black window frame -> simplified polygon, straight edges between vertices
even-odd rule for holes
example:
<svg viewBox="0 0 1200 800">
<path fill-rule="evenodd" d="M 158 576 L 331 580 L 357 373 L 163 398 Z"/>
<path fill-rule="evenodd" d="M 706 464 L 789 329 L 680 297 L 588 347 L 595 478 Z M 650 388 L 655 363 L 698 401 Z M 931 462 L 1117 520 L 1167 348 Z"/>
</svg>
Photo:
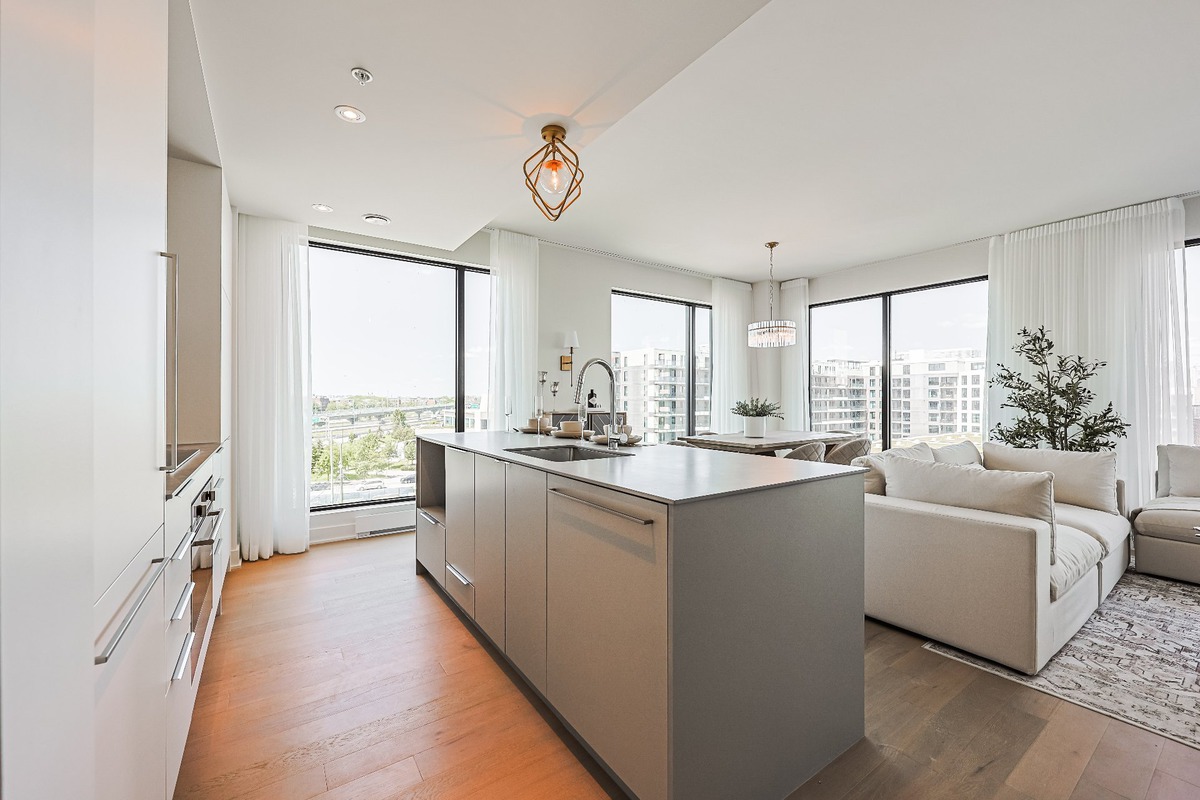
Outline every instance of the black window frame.
<svg viewBox="0 0 1200 800">
<path fill-rule="evenodd" d="M 447 269 L 455 271 L 455 432 L 465 432 L 465 289 L 466 273 L 490 275 L 489 268 L 404 254 L 393 251 L 353 245 L 324 240 L 310 240 L 307 245 L 312 248 L 393 260 L 413 264 Z M 310 513 L 340 510 L 348 510 L 407 502 L 412 502 L 409 498 L 391 497 L 309 507 Z"/>
<path fill-rule="evenodd" d="M 685 322 L 686 334 L 685 357 L 687 368 L 686 392 L 687 414 L 686 435 L 693 437 L 696 433 L 696 352 L 695 317 L 697 308 L 710 311 L 710 335 L 709 342 L 710 364 L 710 398 L 711 398 L 712 372 L 714 357 L 712 345 L 711 304 L 612 288 L 611 295 L 628 297 L 641 300 L 647 300 L 682 306 L 685 308 Z M 610 343 L 609 350 L 610 356 L 613 351 L 610 332 Z M 712 411 L 710 399 L 710 421 Z M 610 318 L 612 313 L 610 300 Z"/>
<path fill-rule="evenodd" d="M 964 285 L 988 280 L 987 274 L 973 277 L 884 292 L 854 296 L 810 305 L 808 317 L 808 353 L 809 373 L 806 379 L 808 383 L 808 428 L 813 428 L 812 379 L 813 316 L 810 310 L 865 300 L 881 299 L 882 357 L 880 385 L 889 389 L 881 393 L 881 450 L 891 449 L 892 436 L 891 423 L 892 400 L 891 393 L 892 359 L 891 302 L 894 297 L 918 292 Z"/>
</svg>

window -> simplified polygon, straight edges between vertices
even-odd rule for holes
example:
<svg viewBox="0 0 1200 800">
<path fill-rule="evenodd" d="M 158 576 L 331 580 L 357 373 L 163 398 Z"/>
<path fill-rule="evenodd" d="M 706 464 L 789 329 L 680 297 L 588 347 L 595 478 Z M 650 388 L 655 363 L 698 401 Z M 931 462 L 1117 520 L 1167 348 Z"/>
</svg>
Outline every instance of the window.
<svg viewBox="0 0 1200 800">
<path fill-rule="evenodd" d="M 982 440 L 982 426 L 969 430 L 958 427 L 958 415 L 939 412 L 960 412 L 958 398 L 966 396 L 965 386 L 982 386 L 986 381 L 987 279 L 971 280 L 813 306 L 810 310 L 810 401 L 812 430 L 848 430 L 870 436 L 874 450 L 924 441 L 936 444 L 960 440 L 964 434 L 978 443 Z M 842 392 L 855 413 L 889 419 L 892 407 L 903 408 L 904 393 L 890 378 L 894 375 L 908 376 L 917 386 L 926 385 L 927 408 L 916 408 L 900 431 L 869 428 L 850 415 L 838 420 L 829 414 L 831 392 Z M 891 389 L 870 404 L 853 396 L 850 375 L 855 370 L 875 370 L 882 376 L 880 385 Z M 980 401 L 973 402 L 972 410 L 980 411 Z"/>
<path fill-rule="evenodd" d="M 1200 238 L 1188 240 L 1183 252 L 1185 272 L 1188 320 L 1189 352 L 1190 361 L 1189 368 L 1190 389 L 1192 397 L 1192 422 L 1195 441 L 1200 444 Z"/>
<path fill-rule="evenodd" d="M 617 412 L 626 412 L 628 424 L 649 443 L 666 442 L 710 427 L 712 351 L 711 340 L 711 308 L 700 304 L 654 298 L 621 292 L 612 292 L 612 355 L 614 363 L 644 365 L 619 372 Z M 651 412 L 645 416 L 636 416 L 630 411 Z M 598 390 L 602 404 L 606 400 L 604 392 Z"/>
<path fill-rule="evenodd" d="M 312 242 L 309 249 L 311 365 L 313 400 L 312 459 L 310 506 L 315 509 L 387 502 L 415 496 L 415 439 L 417 430 L 470 430 L 487 428 L 488 344 L 490 319 L 489 276 L 485 271 Z"/>
<path fill-rule="evenodd" d="M 875 451 L 883 447 L 885 433 L 879 421 L 887 418 L 880 394 L 867 395 L 869 389 L 887 388 L 882 371 L 883 353 L 882 321 L 883 298 L 875 297 L 842 303 L 814 306 L 810 313 L 811 370 L 810 387 L 811 429 L 815 431 L 848 431 L 871 439 Z"/>
</svg>

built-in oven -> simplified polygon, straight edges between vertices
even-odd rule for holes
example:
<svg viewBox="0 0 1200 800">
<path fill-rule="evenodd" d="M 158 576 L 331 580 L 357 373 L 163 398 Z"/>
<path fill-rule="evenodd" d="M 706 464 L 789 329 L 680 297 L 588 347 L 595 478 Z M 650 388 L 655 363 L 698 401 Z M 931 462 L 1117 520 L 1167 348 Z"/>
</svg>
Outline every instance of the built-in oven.
<svg viewBox="0 0 1200 800">
<path fill-rule="evenodd" d="M 192 526 L 197 532 L 191 551 L 191 580 L 195 586 L 191 599 L 191 628 L 193 636 L 190 655 L 193 679 L 196 675 L 203 641 L 212 617 L 213 601 L 213 566 L 220 558 L 224 542 L 223 527 L 226 510 L 215 508 L 218 493 L 211 477 L 196 498 L 192 511 Z"/>
</svg>

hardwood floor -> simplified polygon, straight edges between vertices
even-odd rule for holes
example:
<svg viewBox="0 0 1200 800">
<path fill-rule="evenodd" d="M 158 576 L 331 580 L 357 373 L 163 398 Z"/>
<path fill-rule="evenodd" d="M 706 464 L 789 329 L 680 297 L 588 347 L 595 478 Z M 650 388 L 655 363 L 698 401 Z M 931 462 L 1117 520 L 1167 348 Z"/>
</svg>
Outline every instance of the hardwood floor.
<svg viewBox="0 0 1200 800">
<path fill-rule="evenodd" d="M 414 536 L 406 534 L 315 547 L 310 553 L 248 564 L 228 576 L 223 612 L 214 631 L 176 794 L 182 800 L 460 798 L 598 798 L 624 796 L 511 670 L 467 628 L 425 578 L 414 575 Z M 866 625 L 867 737 L 793 794 L 792 798 L 914 800 L 983 798 L 1053 800 L 1200 798 L 1200 752 L 924 650 L 921 638 L 869 621 Z"/>
</svg>

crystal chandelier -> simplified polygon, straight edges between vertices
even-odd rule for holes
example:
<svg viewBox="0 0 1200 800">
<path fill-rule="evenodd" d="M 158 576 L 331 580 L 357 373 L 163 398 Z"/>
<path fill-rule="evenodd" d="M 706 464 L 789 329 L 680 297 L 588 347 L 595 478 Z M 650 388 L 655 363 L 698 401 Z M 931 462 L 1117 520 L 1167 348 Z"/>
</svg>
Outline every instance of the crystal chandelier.
<svg viewBox="0 0 1200 800">
<path fill-rule="evenodd" d="M 750 323 L 748 327 L 748 346 L 754 348 L 769 348 L 790 346 L 796 344 L 796 322 L 789 320 L 782 320 L 774 319 L 773 301 L 774 297 L 773 258 L 774 248 L 780 243 L 776 242 L 768 242 L 764 245 L 769 249 L 770 255 L 769 304 L 769 320 Z"/>
<path fill-rule="evenodd" d="M 579 165 L 578 155 L 565 143 L 566 130 L 563 126 L 552 124 L 542 128 L 541 135 L 546 144 L 527 159 L 524 165 L 525 183 L 532 195 L 535 205 L 550 221 L 556 221 L 566 209 L 579 198 L 584 174 Z"/>
</svg>

